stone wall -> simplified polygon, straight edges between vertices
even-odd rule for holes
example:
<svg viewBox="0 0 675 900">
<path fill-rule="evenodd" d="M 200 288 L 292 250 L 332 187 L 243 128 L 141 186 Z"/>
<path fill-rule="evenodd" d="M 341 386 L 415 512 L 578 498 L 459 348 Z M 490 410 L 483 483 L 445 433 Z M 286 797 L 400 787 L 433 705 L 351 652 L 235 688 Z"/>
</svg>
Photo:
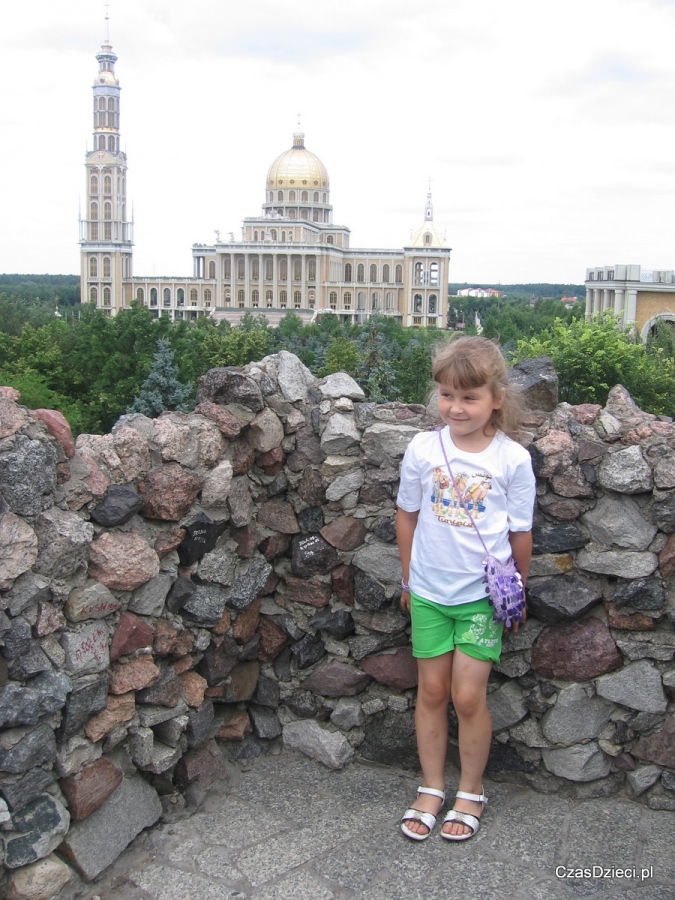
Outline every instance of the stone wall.
<svg viewBox="0 0 675 900">
<path fill-rule="evenodd" d="M 410 653 L 408 620 L 399 608 L 401 570 L 393 531 L 399 463 L 411 437 L 435 423 L 424 406 L 366 403 L 357 383 L 340 373 L 318 382 L 294 355 L 283 352 L 243 369 L 213 369 L 200 380 L 195 413 L 124 417 L 104 436 L 80 435 L 75 446 L 59 413 L 21 408 L 9 388 L 0 399 L 0 840 L 10 897 L 24 897 L 22 884 L 39 876 L 60 886 L 72 876 L 66 860 L 86 879 L 95 878 L 143 827 L 190 812 L 213 780 L 227 777 L 228 766 L 285 744 L 338 768 L 355 756 L 417 769 L 413 721 L 417 669 Z M 488 687 L 495 734 L 488 769 L 491 777 L 519 778 L 544 791 L 568 791 L 582 798 L 619 790 L 655 808 L 675 808 L 675 720 L 670 700 L 675 690 L 675 428 L 639 411 L 621 386 L 612 390 L 607 407 L 557 405 L 557 379 L 544 360 L 513 371 L 534 411 L 529 415 L 522 441 L 530 448 L 538 481 L 535 552 L 528 588 L 530 619 L 510 638 Z M 451 714 L 451 752 L 456 754 L 456 725 Z"/>
</svg>

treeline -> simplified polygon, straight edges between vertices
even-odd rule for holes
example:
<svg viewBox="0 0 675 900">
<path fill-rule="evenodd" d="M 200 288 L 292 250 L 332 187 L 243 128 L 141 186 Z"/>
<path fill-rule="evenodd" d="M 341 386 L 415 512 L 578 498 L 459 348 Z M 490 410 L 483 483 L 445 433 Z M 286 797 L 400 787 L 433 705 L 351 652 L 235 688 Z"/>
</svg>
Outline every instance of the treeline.
<svg viewBox="0 0 675 900">
<path fill-rule="evenodd" d="M 26 303 L 39 305 L 44 304 L 50 305 L 52 314 L 56 307 L 72 307 L 80 304 L 80 280 L 78 276 L 72 275 L 59 275 L 9 274 L 0 274 L 0 293 L 6 292 Z"/>
</svg>

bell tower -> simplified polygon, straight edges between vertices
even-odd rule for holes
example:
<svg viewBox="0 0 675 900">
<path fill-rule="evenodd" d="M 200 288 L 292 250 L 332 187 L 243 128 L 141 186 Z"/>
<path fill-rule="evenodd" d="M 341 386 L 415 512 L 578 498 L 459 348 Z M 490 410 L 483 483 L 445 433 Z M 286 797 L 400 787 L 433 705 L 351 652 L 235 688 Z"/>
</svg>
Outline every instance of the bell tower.
<svg viewBox="0 0 675 900">
<path fill-rule="evenodd" d="M 81 277 L 81 302 L 93 304 L 114 316 L 124 305 L 123 282 L 130 280 L 132 272 L 133 223 L 127 219 L 126 177 L 127 167 L 126 154 L 120 150 L 120 87 L 113 68 L 117 59 L 110 43 L 107 9 L 105 23 L 105 39 L 96 58 L 99 64 L 99 70 L 93 86 L 93 149 L 87 152 L 85 158 L 86 183 L 84 216 L 80 215 Z"/>
</svg>

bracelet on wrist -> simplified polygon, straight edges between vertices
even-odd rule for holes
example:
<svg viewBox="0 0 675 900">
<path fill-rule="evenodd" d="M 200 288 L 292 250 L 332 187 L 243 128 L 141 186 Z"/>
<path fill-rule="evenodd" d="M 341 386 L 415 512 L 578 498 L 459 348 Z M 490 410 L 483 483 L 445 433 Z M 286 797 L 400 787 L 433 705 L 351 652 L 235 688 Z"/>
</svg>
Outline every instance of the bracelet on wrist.
<svg viewBox="0 0 675 900">
<path fill-rule="evenodd" d="M 403 592 L 407 592 L 410 593 L 410 588 L 403 578 L 401 580 L 401 588 Z"/>
</svg>

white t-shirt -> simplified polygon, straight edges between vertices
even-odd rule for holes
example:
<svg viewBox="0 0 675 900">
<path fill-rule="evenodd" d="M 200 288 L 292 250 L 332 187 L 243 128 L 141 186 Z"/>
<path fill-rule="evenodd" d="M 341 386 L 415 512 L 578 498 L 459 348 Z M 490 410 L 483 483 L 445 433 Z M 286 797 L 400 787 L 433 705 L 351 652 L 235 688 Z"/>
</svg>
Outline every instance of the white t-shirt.
<svg viewBox="0 0 675 900">
<path fill-rule="evenodd" d="M 535 480 L 529 452 L 499 431 L 486 449 L 477 453 L 462 451 L 455 446 L 446 425 L 441 432 L 446 454 L 463 500 L 462 506 L 450 478 L 437 431 L 419 433 L 411 441 L 403 458 L 397 504 L 405 512 L 420 512 L 413 540 L 409 580 L 410 589 L 422 598 L 448 606 L 479 600 L 487 596 L 482 563 L 486 555 L 480 540 L 466 513 L 467 505 L 489 552 L 504 563 L 512 556 L 508 532 L 531 531 L 535 496 Z"/>
</svg>

